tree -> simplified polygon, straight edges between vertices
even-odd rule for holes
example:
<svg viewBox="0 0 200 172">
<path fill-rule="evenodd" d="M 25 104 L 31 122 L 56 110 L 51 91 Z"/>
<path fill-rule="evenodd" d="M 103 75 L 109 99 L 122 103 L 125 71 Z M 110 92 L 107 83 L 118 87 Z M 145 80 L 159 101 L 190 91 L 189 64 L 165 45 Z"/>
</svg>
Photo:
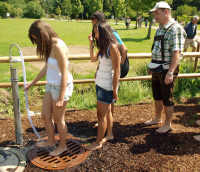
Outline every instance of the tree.
<svg viewBox="0 0 200 172">
<path fill-rule="evenodd" d="M 179 6 L 176 11 L 176 16 L 180 16 L 184 15 L 191 16 L 196 14 L 197 12 L 197 8 L 196 7 L 192 7 L 187 5 L 182 5 L 184 6 Z"/>
<path fill-rule="evenodd" d="M 126 13 L 126 0 L 112 0 L 113 4 L 114 14 L 116 20 L 116 24 L 119 17 L 124 17 Z"/>
<path fill-rule="evenodd" d="M 61 14 L 61 10 L 59 6 L 55 9 L 55 11 L 56 15 L 60 16 Z"/>
<path fill-rule="evenodd" d="M 72 6 L 72 13 L 73 17 L 77 18 L 83 11 L 83 7 L 80 0 L 71 0 Z"/>
<path fill-rule="evenodd" d="M 13 17 L 22 17 L 23 15 L 23 10 L 20 8 L 16 8 L 12 7 L 10 12 L 10 16 Z"/>
<path fill-rule="evenodd" d="M 24 9 L 26 6 L 25 0 L 8 0 L 9 5 L 10 4 L 15 8 L 19 8 Z"/>
<path fill-rule="evenodd" d="M 37 2 L 30 1 L 27 5 L 25 9 L 24 10 L 24 17 L 33 18 L 40 18 L 44 15 L 44 11 L 39 3 Z"/>
<path fill-rule="evenodd" d="M 41 6 L 44 10 L 46 14 L 51 14 L 55 13 L 55 9 L 57 8 L 56 0 L 41 0 L 40 2 Z"/>
<path fill-rule="evenodd" d="M 7 16 L 7 13 L 10 12 L 11 6 L 11 5 L 5 2 L 0 2 L 0 16 L 4 18 L 8 17 Z"/>
<path fill-rule="evenodd" d="M 109 4 L 111 4 L 111 0 L 104 0 L 103 3 L 103 11 L 106 17 L 108 17 L 112 15 L 112 6 Z"/>
<path fill-rule="evenodd" d="M 72 7 L 71 0 L 63 0 L 62 3 L 61 9 L 62 13 L 61 11 L 62 15 L 67 16 L 69 16 L 67 17 L 71 16 L 72 12 Z"/>
<path fill-rule="evenodd" d="M 94 12 L 99 11 L 103 11 L 103 0 L 88 0 L 87 3 L 89 4 L 87 4 L 89 7 L 89 15 L 91 16 Z"/>
</svg>

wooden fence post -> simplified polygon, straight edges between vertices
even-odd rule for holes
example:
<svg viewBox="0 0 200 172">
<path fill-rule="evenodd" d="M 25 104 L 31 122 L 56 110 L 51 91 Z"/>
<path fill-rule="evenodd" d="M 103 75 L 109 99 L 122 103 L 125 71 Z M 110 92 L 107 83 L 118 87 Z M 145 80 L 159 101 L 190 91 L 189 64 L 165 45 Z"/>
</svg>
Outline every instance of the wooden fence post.
<svg viewBox="0 0 200 172">
<path fill-rule="evenodd" d="M 194 70 L 194 72 L 196 72 L 198 63 L 198 57 L 195 57 Z M 198 52 L 200 52 L 200 42 L 198 42 L 197 51 Z"/>
</svg>

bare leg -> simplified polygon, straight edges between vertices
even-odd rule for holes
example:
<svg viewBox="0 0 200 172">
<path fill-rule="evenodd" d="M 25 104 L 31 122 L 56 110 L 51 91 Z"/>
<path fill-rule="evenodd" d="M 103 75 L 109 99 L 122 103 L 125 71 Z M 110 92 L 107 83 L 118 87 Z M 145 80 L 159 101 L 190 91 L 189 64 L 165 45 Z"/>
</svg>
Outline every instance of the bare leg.
<svg viewBox="0 0 200 172">
<path fill-rule="evenodd" d="M 46 93 L 43 99 L 42 113 L 42 117 L 44 122 L 45 128 L 47 132 L 48 137 L 48 141 L 47 142 L 43 141 L 37 143 L 36 146 L 41 147 L 51 146 L 55 145 L 56 142 L 54 136 L 54 127 L 52 119 L 52 98 L 50 93 Z"/>
<path fill-rule="evenodd" d="M 111 115 L 112 115 L 112 118 L 113 118 L 113 114 L 114 114 L 114 103 L 111 104 L 111 112 L 112 114 Z M 98 127 L 98 121 L 97 121 L 97 123 L 94 125 L 94 127 Z M 108 121 L 109 119 L 107 119 Z M 113 119 L 110 119 L 113 120 Z M 100 120 L 98 119 L 98 120 Z M 97 116 L 98 117 L 98 116 Z"/>
<path fill-rule="evenodd" d="M 171 126 L 172 116 L 174 109 L 174 107 L 172 106 L 164 106 L 165 116 L 166 114 L 166 119 L 164 125 L 160 128 L 155 131 L 161 133 L 165 133 L 168 132 L 170 129 L 171 131 Z"/>
<path fill-rule="evenodd" d="M 111 110 L 109 109 L 107 116 L 107 136 L 105 137 L 112 139 L 113 139 L 113 134 L 112 130 L 113 126 L 113 118 L 114 108 L 114 104 L 115 103 L 111 104 Z"/>
<path fill-rule="evenodd" d="M 97 102 L 97 105 L 98 113 L 100 116 L 99 124 L 98 129 L 97 139 L 96 142 L 99 143 L 100 143 L 105 135 L 105 134 L 107 127 L 107 119 L 106 115 L 107 115 L 111 108 L 111 105 L 110 104 L 106 104 L 99 102 Z"/>
<path fill-rule="evenodd" d="M 109 104 L 105 104 L 98 101 L 97 104 L 97 108 L 98 124 L 98 129 L 96 142 L 95 142 L 89 146 L 86 148 L 90 150 L 94 150 L 98 149 L 102 147 L 102 141 L 105 135 L 105 134 L 107 127 L 107 119 L 106 115 L 108 114 L 109 110 L 111 110 L 111 105 Z"/>
<path fill-rule="evenodd" d="M 64 117 L 65 115 L 65 108 L 67 103 L 66 101 L 64 102 L 62 107 L 57 107 L 56 105 L 56 101 L 53 101 L 53 113 L 54 121 L 57 125 L 57 127 L 60 139 L 58 147 L 52 152 L 51 151 L 50 155 L 55 156 L 56 156 L 64 152 L 67 148 L 66 144 L 67 130 Z"/>
<path fill-rule="evenodd" d="M 154 106 L 155 104 L 155 118 L 145 122 L 146 125 L 152 125 L 157 124 L 162 122 L 161 119 L 161 115 L 163 108 L 163 104 L 162 100 L 156 100 Z"/>
</svg>

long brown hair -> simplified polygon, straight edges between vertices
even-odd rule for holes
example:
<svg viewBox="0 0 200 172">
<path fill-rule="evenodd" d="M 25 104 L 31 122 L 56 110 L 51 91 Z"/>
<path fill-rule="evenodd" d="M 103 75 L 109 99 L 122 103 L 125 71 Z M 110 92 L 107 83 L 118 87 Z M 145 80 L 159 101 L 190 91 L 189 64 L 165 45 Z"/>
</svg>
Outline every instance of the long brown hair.
<svg viewBox="0 0 200 172">
<path fill-rule="evenodd" d="M 97 55 L 106 55 L 107 58 L 107 51 L 109 47 L 109 46 L 111 43 L 115 43 L 115 40 L 113 38 L 113 34 L 110 28 L 111 28 L 110 25 L 104 22 L 105 23 L 101 23 L 93 26 L 93 29 L 92 33 L 93 39 L 96 45 L 99 50 L 99 54 Z M 99 37 L 98 41 L 95 37 L 94 28 L 95 30 L 96 28 L 99 33 Z"/>
<path fill-rule="evenodd" d="M 51 52 L 52 46 L 52 38 L 54 37 L 58 37 L 58 36 L 54 30 L 53 30 L 49 24 L 41 20 L 36 20 L 36 21 L 32 23 L 29 29 L 29 35 L 28 33 L 29 39 L 30 39 L 32 43 L 37 45 L 37 55 L 39 55 L 41 59 L 45 59 L 43 60 L 47 61 L 49 56 Z M 33 35 L 38 39 L 36 39 L 31 35 Z"/>
</svg>

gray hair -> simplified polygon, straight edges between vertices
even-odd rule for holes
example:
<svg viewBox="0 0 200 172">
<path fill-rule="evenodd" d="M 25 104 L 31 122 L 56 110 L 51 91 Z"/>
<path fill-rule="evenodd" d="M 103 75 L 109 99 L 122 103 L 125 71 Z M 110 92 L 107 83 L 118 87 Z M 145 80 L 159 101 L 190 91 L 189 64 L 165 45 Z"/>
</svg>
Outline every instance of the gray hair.
<svg viewBox="0 0 200 172">
<path fill-rule="evenodd" d="M 199 16 L 195 15 L 197 16 L 193 16 L 192 19 L 194 19 L 199 20 Z"/>
</svg>

